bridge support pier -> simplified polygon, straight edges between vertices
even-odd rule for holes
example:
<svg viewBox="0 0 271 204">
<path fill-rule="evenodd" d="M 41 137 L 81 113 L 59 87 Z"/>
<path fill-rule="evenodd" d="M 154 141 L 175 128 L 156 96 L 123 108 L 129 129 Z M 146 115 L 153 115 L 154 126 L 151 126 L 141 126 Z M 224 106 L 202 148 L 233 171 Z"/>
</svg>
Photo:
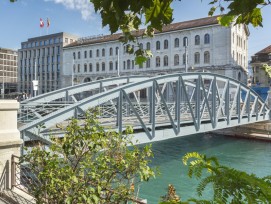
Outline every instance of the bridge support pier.
<svg viewBox="0 0 271 204">
<path fill-rule="evenodd" d="M 11 187 L 11 156 L 13 155 L 20 156 L 20 148 L 23 141 L 20 138 L 20 133 L 17 128 L 17 112 L 19 108 L 19 104 L 17 101 L 13 100 L 1 100 L 0 103 L 0 191 L 6 189 L 10 189 Z"/>
</svg>

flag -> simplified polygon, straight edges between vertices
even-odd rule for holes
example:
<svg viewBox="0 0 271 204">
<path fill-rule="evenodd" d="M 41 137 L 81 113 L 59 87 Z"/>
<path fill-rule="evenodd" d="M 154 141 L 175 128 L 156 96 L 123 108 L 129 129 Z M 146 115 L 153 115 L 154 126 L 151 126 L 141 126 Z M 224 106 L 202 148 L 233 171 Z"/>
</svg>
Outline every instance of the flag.
<svg viewBox="0 0 271 204">
<path fill-rule="evenodd" d="M 50 25 L 50 20 L 51 19 L 47 18 L 47 29 Z"/>
<path fill-rule="evenodd" d="M 44 27 L 44 23 L 41 17 L 40 20 L 40 28 L 43 28 Z"/>
</svg>

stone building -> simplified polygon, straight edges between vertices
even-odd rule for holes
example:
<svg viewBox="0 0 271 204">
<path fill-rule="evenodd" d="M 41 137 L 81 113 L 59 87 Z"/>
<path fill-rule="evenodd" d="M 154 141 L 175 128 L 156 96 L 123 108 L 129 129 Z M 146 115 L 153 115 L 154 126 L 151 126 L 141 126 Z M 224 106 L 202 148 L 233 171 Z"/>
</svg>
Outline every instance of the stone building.
<svg viewBox="0 0 271 204">
<path fill-rule="evenodd" d="M 10 94 L 17 91 L 17 58 L 18 54 L 17 51 L 9 49 L 4 48 L 0 48 L 0 83 L 2 98 L 4 92 L 7 98 Z"/>
<path fill-rule="evenodd" d="M 19 69 L 19 86 L 18 90 L 32 95 L 34 95 L 32 80 L 38 80 L 38 94 L 49 92 L 57 89 L 61 87 L 60 82 L 62 78 L 63 72 L 62 65 L 63 67 L 63 47 L 69 44 L 74 42 L 79 37 L 62 32 L 59 33 L 48 35 L 38 37 L 30 38 L 26 41 L 21 43 L 21 49 L 19 49 L 18 63 Z"/>
<path fill-rule="evenodd" d="M 63 87 L 71 85 L 75 83 L 81 83 L 98 79 L 120 75 L 127 75 L 144 74 L 155 75 L 169 73 L 189 71 L 198 72 L 212 72 L 228 76 L 244 82 L 247 80 L 248 58 L 248 41 L 249 31 L 247 25 L 232 25 L 228 27 L 223 27 L 218 24 L 217 16 L 175 23 L 163 27 L 163 32 L 156 32 L 153 38 L 144 38 L 139 40 L 139 46 L 152 51 L 153 55 L 142 67 L 134 64 L 134 55 L 129 55 L 126 51 L 125 47 L 119 40 L 121 33 L 110 35 L 103 35 L 81 38 L 63 48 Z M 135 49 L 138 45 L 134 44 Z"/>
<path fill-rule="evenodd" d="M 269 87 L 271 84 L 271 79 L 263 67 L 263 64 L 266 64 L 271 66 L 271 45 L 269 45 L 269 46 L 258 52 L 253 56 L 252 57 L 252 61 L 251 59 L 250 65 L 252 69 L 252 82 L 251 80 L 252 86 L 265 87 Z"/>
</svg>

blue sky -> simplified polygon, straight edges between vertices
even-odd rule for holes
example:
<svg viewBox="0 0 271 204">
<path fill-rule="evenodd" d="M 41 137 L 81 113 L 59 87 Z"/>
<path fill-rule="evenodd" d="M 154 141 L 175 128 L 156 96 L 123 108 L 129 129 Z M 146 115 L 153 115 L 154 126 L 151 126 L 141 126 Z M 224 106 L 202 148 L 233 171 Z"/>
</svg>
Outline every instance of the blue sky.
<svg viewBox="0 0 271 204">
<path fill-rule="evenodd" d="M 108 28 L 102 28 L 100 16 L 95 13 L 89 0 L 19 0 L 15 3 L 9 3 L 9 0 L 0 0 L 0 19 L 1 23 L 0 36 L 0 47 L 15 49 L 20 48 L 21 42 L 25 41 L 29 38 L 47 34 L 46 28 L 40 29 L 39 24 L 39 19 L 42 18 L 45 22 L 47 17 L 52 22 L 47 33 L 50 34 L 60 32 L 65 32 L 78 35 L 83 37 L 100 34 L 109 34 Z M 205 17 L 207 16 L 210 7 L 208 4 L 210 0 L 183 0 L 181 1 L 174 1 L 173 5 L 174 11 L 174 22 L 182 21 Z M 249 44 L 249 56 L 266 47 L 271 44 L 271 6 L 263 7 L 264 27 L 262 28 L 255 28 L 249 26 L 250 31 Z"/>
</svg>

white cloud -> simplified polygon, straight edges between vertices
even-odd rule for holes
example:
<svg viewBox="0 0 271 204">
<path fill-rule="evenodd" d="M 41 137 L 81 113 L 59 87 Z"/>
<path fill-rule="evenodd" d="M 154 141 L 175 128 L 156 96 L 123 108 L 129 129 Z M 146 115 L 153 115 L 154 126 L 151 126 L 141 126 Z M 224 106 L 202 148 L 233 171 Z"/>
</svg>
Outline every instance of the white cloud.
<svg viewBox="0 0 271 204">
<path fill-rule="evenodd" d="M 93 7 L 89 0 L 44 0 L 47 1 L 52 1 L 57 4 L 61 4 L 68 9 L 75 10 L 77 10 L 81 12 L 82 18 L 83 20 L 87 20 L 91 19 L 91 16 L 94 11 Z"/>
</svg>

